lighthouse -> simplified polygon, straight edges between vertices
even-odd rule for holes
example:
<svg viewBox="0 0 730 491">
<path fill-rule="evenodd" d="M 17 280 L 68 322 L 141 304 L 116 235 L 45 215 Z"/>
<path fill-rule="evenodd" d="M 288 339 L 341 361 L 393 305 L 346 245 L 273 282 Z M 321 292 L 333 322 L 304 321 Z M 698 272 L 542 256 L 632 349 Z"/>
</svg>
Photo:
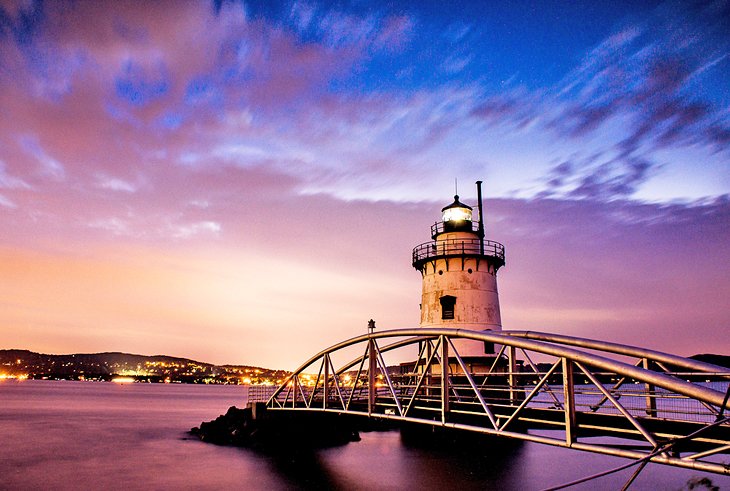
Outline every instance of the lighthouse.
<svg viewBox="0 0 730 491">
<path fill-rule="evenodd" d="M 497 283 L 497 272 L 505 263 L 505 253 L 503 244 L 490 240 L 485 240 L 482 202 L 481 181 L 477 181 L 478 211 L 478 221 L 473 221 L 473 208 L 460 201 L 459 195 L 454 196 L 454 201 L 442 209 L 441 221 L 431 226 L 431 240 L 414 247 L 412 254 L 412 266 L 422 274 L 422 290 L 420 327 L 454 328 L 481 331 L 487 330 L 498 331 L 502 329 Z M 486 357 L 495 357 L 494 346 L 490 343 L 482 343 L 463 339 L 455 341 L 455 347 L 462 358 L 475 362 Z"/>
</svg>

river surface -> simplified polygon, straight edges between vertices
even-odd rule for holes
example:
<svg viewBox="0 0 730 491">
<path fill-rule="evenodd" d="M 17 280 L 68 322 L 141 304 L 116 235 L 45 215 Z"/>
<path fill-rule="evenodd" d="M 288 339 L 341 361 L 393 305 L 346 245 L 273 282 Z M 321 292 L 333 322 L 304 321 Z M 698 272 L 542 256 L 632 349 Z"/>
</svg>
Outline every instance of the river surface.
<svg viewBox="0 0 730 491">
<path fill-rule="evenodd" d="M 188 430 L 225 412 L 230 405 L 245 406 L 246 387 L 240 386 L 47 381 L 0 381 L 0 490 L 196 490 L 363 489 L 382 490 L 395 489 L 460 489 L 535 490 L 564 483 L 624 464 L 626 460 L 534 444 L 496 443 L 478 455 L 404 446 L 398 432 L 362 433 L 360 442 L 294 456 L 264 456 L 247 449 L 217 446 L 200 442 L 188 435 Z M 708 478 L 721 489 L 730 489 L 730 478 L 650 464 L 633 484 L 631 490 L 687 490 L 690 479 Z M 621 489 L 632 469 L 569 489 Z"/>
</svg>

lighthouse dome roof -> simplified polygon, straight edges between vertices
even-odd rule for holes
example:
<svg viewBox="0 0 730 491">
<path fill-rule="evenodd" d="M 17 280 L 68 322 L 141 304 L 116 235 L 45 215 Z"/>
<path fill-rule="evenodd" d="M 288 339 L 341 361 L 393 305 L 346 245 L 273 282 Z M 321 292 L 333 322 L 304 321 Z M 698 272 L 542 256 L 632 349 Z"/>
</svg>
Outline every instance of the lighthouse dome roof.
<svg viewBox="0 0 730 491">
<path fill-rule="evenodd" d="M 455 194 L 454 198 L 454 202 L 450 204 L 443 208 L 442 207 L 442 212 L 443 212 L 449 209 L 456 208 L 464 208 L 470 210 L 473 208 L 459 201 L 459 196 Z"/>
</svg>

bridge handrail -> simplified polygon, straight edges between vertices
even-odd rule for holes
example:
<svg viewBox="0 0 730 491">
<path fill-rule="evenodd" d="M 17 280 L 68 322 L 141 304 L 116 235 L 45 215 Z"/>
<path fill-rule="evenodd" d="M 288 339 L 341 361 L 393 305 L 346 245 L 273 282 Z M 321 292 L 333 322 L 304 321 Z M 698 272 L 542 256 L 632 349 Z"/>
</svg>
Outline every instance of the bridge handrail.
<svg viewBox="0 0 730 491">
<path fill-rule="evenodd" d="M 648 370 L 600 356 L 542 341 L 533 340 L 490 331 L 474 331 L 462 329 L 436 328 L 407 328 L 382 331 L 376 333 L 360 335 L 338 343 L 316 354 L 295 370 L 292 374 L 272 395 L 269 402 L 276 398 L 284 389 L 290 381 L 321 357 L 345 347 L 374 339 L 413 336 L 409 339 L 401 341 L 380 349 L 382 351 L 417 342 L 425 338 L 443 336 L 471 339 L 521 348 L 566 359 L 632 378 L 640 382 L 647 383 L 693 398 L 721 408 L 726 402 L 722 393 L 709 388 L 696 385 L 661 373 Z M 730 370 L 719 367 L 712 367 L 730 375 Z"/>
<path fill-rule="evenodd" d="M 502 331 L 502 333 L 510 336 L 562 344 L 584 348 L 640 358 L 646 358 L 652 361 L 666 363 L 678 367 L 710 374 L 725 373 L 730 377 L 730 370 L 726 367 L 716 365 L 659 351 L 644 348 L 605 341 L 570 336 L 536 331 Z"/>
</svg>

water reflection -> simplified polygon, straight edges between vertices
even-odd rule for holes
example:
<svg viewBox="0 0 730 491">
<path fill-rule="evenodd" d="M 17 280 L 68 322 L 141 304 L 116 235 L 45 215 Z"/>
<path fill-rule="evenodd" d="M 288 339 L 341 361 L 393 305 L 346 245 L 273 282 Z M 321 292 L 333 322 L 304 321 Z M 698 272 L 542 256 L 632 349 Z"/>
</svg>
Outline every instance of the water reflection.
<svg viewBox="0 0 730 491">
<path fill-rule="evenodd" d="M 291 448 L 284 448 L 278 451 L 255 452 L 257 457 L 265 461 L 268 467 L 267 471 L 278 476 L 283 486 L 288 489 L 341 489 L 342 485 L 331 471 L 326 461 L 317 449 L 302 447 L 293 447 Z"/>
<path fill-rule="evenodd" d="M 402 436 L 399 431 L 362 433 L 360 442 L 337 448 L 319 451 L 319 466 L 318 475 L 327 477 L 314 487 L 324 486 L 336 489 L 477 489 L 494 488 L 509 489 L 514 467 L 518 464 L 523 447 L 521 442 L 483 437 L 475 438 L 470 434 L 465 441 L 458 438 L 415 438 L 411 435 Z"/>
<path fill-rule="evenodd" d="M 260 450 L 254 453 L 256 458 L 266 463 L 267 471 L 277 475 L 279 481 L 289 489 L 442 489 L 446 488 L 473 489 L 504 485 L 505 475 L 509 473 L 514 459 L 518 459 L 521 446 L 509 441 L 503 446 L 496 446 L 486 452 L 482 446 L 480 451 L 470 445 L 461 445 L 451 441 L 442 441 L 437 445 L 432 441 L 403 438 L 398 431 L 362 433 L 361 442 L 325 449 L 316 449 L 302 445 L 288 445 L 276 450 Z"/>
<path fill-rule="evenodd" d="M 361 432 L 361 442 L 316 451 L 286 446 L 283 452 L 264 454 L 241 448 L 215 446 L 184 437 L 188 428 L 212 419 L 232 405 L 240 405 L 245 396 L 237 386 L 176 386 L 161 384 L 129 384 L 25 381 L 21 382 L 0 382 L 0 430 L 4 445 L 0 445 L 0 489 L 37 489 L 74 490 L 78 489 L 135 490 L 319 489 L 377 490 L 406 489 L 475 489 L 532 490 L 560 484 L 626 463 L 626 460 L 549 446 L 498 439 L 485 439 L 475 446 L 459 441 L 455 446 L 441 440 L 426 446 L 401 437 L 398 432 Z M 722 489 L 730 489 L 730 478 L 651 464 L 631 487 L 632 491 L 682 488 L 691 479 L 708 478 Z M 570 490 L 619 489 L 630 475 L 630 471 L 576 487 Z"/>
</svg>

